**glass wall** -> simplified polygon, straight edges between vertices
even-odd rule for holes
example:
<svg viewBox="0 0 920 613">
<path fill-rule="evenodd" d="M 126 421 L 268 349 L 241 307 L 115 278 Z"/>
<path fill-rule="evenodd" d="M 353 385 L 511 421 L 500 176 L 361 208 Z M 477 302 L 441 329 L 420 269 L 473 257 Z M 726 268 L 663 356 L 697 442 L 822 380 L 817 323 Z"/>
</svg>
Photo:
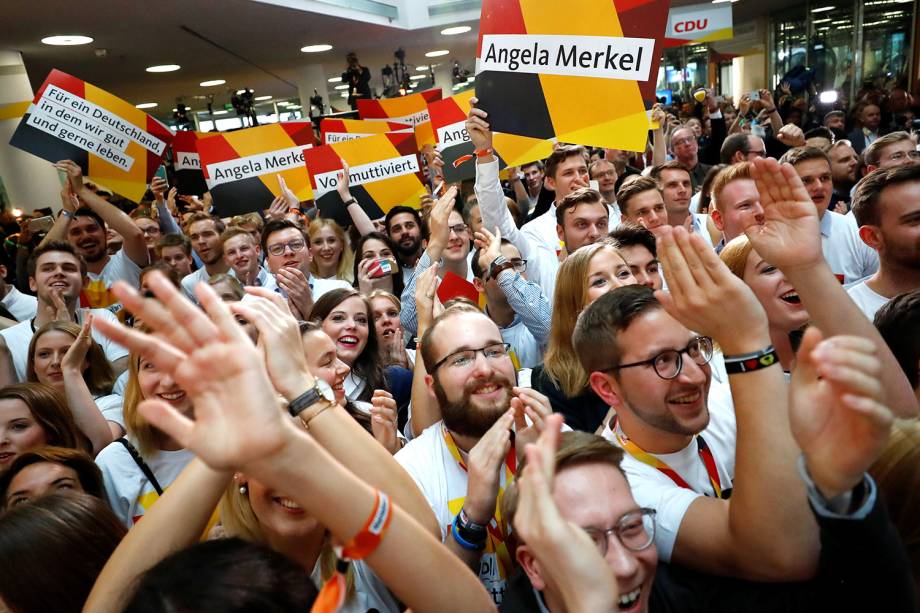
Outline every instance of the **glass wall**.
<svg viewBox="0 0 920 613">
<path fill-rule="evenodd" d="M 679 96 L 686 101 L 690 96 L 693 89 L 702 86 L 709 86 L 708 77 L 710 54 L 708 44 L 695 44 L 669 48 L 664 50 L 657 86 L 657 90 L 671 90 L 673 96 Z"/>
<path fill-rule="evenodd" d="M 888 89 L 906 80 L 910 62 L 911 47 L 910 43 L 913 3 L 893 0 L 877 0 L 865 3 L 862 19 L 862 65 L 861 82 L 871 81 L 874 86 Z"/>
</svg>

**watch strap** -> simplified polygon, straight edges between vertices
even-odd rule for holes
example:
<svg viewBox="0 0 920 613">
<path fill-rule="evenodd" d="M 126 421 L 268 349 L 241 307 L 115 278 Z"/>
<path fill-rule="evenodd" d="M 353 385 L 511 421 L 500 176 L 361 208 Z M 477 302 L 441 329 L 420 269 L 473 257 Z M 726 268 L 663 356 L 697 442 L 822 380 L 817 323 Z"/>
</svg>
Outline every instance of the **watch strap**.
<svg viewBox="0 0 920 613">
<path fill-rule="evenodd" d="M 288 410 L 291 415 L 295 417 L 301 415 L 305 410 L 325 399 L 315 379 L 313 385 L 304 392 L 292 400 L 288 405 Z"/>
</svg>

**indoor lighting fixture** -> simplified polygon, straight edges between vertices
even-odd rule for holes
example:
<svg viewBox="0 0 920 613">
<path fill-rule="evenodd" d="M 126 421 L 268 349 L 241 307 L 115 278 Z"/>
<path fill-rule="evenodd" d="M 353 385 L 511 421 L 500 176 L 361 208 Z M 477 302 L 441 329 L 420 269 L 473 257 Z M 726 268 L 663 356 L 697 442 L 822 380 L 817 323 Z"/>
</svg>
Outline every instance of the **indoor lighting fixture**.
<svg viewBox="0 0 920 613">
<path fill-rule="evenodd" d="M 449 50 L 435 50 L 437 51 L 432 51 L 425 53 L 425 56 L 430 58 L 444 56 L 450 54 Z"/>
<path fill-rule="evenodd" d="M 429 66 L 423 65 L 422 66 L 418 66 L 416 67 L 416 71 L 425 71 L 429 70 Z"/>
<path fill-rule="evenodd" d="M 139 109 L 143 109 L 156 107 L 158 103 L 152 102 L 147 102 L 145 103 L 141 103 L 134 106 Z"/>
<path fill-rule="evenodd" d="M 343 92 L 340 94 L 342 98 L 347 98 L 349 97 L 349 93 L 347 92 Z"/>
<path fill-rule="evenodd" d="M 313 53 L 329 51 L 333 48 L 332 45 L 326 44 L 316 44 L 302 47 L 300 50 L 305 53 Z"/>
<path fill-rule="evenodd" d="M 331 83 L 336 83 L 341 82 L 341 78 L 340 76 L 338 77 L 333 77 L 328 79 L 328 82 Z"/>
<path fill-rule="evenodd" d="M 259 96 L 254 98 L 255 101 L 262 101 L 271 100 L 273 96 L 269 95 L 262 95 L 264 96 Z"/>
<path fill-rule="evenodd" d="M 229 112 L 226 110 L 218 110 L 213 112 L 214 115 L 221 115 L 226 114 Z"/>
<path fill-rule="evenodd" d="M 334 87 L 335 90 L 345 90 L 349 89 L 350 86 L 347 84 L 343 84 Z"/>
<path fill-rule="evenodd" d="M 443 29 L 440 33 L 447 36 L 463 34 L 469 32 L 472 28 L 469 26 L 456 26 L 454 27 L 450 27 Z"/>
<path fill-rule="evenodd" d="M 247 90 L 251 92 L 253 92 L 256 90 L 249 88 L 245 88 L 247 89 L 240 89 L 236 91 L 236 95 L 240 95 L 244 94 Z"/>
<path fill-rule="evenodd" d="M 211 80 L 200 82 L 198 86 L 204 87 L 208 87 L 222 85 L 226 83 L 226 80 L 222 79 L 214 79 L 216 80 Z"/>
<path fill-rule="evenodd" d="M 419 80 L 424 79 L 428 76 L 423 74 L 421 75 L 414 75 L 410 77 L 410 81 L 415 81 Z"/>
<path fill-rule="evenodd" d="M 819 7 L 811 10 L 812 13 L 816 13 L 830 11 L 835 10 L 836 6 L 826 6 L 822 7 Z"/>
<path fill-rule="evenodd" d="M 55 46 L 71 46 L 82 45 L 91 43 L 95 40 L 91 37 L 80 35 L 57 35 L 44 38 L 40 40 L 43 44 Z"/>
<path fill-rule="evenodd" d="M 178 65 L 172 64 L 167 64 L 165 65 L 160 65 L 152 66 L 145 68 L 146 72 L 155 73 L 162 73 L 176 71 L 182 68 Z"/>
<path fill-rule="evenodd" d="M 824 91 L 819 94 L 819 101 L 824 104 L 833 104 L 837 102 L 838 98 L 838 92 L 835 90 L 827 90 L 829 91 Z"/>
</svg>

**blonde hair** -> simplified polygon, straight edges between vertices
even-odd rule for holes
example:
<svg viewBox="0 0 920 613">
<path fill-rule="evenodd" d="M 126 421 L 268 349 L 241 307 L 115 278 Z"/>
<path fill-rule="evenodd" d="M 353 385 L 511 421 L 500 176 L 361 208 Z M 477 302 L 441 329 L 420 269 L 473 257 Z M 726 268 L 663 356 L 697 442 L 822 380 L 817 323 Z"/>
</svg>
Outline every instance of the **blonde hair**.
<svg viewBox="0 0 920 613">
<path fill-rule="evenodd" d="M 342 244 L 342 251 L 340 256 L 336 273 L 336 278 L 352 283 L 354 282 L 354 253 L 343 229 L 332 219 L 318 217 L 309 224 L 307 231 L 308 243 L 307 247 L 310 248 L 313 238 L 324 228 L 330 228 Z M 311 264 L 311 272 L 315 275 L 320 274 L 314 257 Z"/>
<path fill-rule="evenodd" d="M 751 170 L 753 166 L 750 162 L 742 162 L 727 167 L 718 172 L 713 181 L 710 192 L 712 200 L 715 202 L 715 208 L 721 213 L 725 213 L 725 207 L 720 205 L 719 201 L 719 197 L 724 189 L 731 183 L 738 180 L 747 179 L 752 179 Z"/>
<path fill-rule="evenodd" d="M 367 295 L 367 299 L 371 301 L 376 298 L 384 298 L 391 302 L 400 312 L 402 307 L 400 299 L 390 292 L 380 289 L 376 289 Z"/>
<path fill-rule="evenodd" d="M 137 443 L 138 448 L 142 456 L 149 456 L 156 453 L 167 437 L 163 432 L 156 428 L 143 417 L 138 409 L 139 404 L 144 400 L 138 380 L 140 355 L 136 353 L 131 353 L 129 359 L 129 375 L 124 395 L 123 412 L 126 431 Z"/>
<path fill-rule="evenodd" d="M 753 247 L 746 235 L 741 235 L 736 237 L 726 244 L 720 254 L 720 258 L 734 275 L 743 280 L 744 280 L 744 273 L 750 254 L 753 250 Z"/>
<path fill-rule="evenodd" d="M 590 263 L 594 256 L 602 250 L 610 250 L 625 260 L 619 250 L 609 243 L 600 242 L 584 246 L 567 256 L 559 268 L 554 295 L 550 335 L 548 346 L 545 356 L 544 369 L 556 385 L 570 398 L 577 396 L 584 391 L 588 381 L 588 376 L 584 369 L 572 343 L 572 337 L 577 319 L 587 302 L 587 280 Z"/>
<path fill-rule="evenodd" d="M 258 519 L 252 508 L 248 495 L 241 492 L 239 484 L 235 481 L 231 481 L 220 500 L 219 511 L 221 520 L 226 536 L 239 538 L 249 542 L 267 544 L 267 540 L 262 530 Z M 318 560 L 320 565 L 322 581 L 328 580 L 334 573 L 337 558 L 332 546 L 330 537 L 327 530 Z M 355 593 L 353 565 L 349 565 L 346 577 L 346 600 L 350 599 Z"/>
</svg>

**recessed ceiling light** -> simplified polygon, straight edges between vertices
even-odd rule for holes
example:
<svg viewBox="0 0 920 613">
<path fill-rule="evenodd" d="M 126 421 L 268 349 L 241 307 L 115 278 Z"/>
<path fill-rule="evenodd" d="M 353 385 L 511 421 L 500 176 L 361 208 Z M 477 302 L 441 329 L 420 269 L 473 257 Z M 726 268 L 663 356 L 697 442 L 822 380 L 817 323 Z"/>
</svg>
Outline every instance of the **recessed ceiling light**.
<svg viewBox="0 0 920 613">
<path fill-rule="evenodd" d="M 313 53 L 329 51 L 333 48 L 332 45 L 326 44 L 317 44 L 305 46 L 301 48 L 301 52 L 308 53 Z"/>
<path fill-rule="evenodd" d="M 333 78 L 329 78 L 328 81 L 330 83 L 336 83 L 341 82 L 341 77 L 331 77 Z"/>
<path fill-rule="evenodd" d="M 347 84 L 343 84 L 334 87 L 335 90 L 345 90 L 349 89 L 350 86 Z"/>
<path fill-rule="evenodd" d="M 432 51 L 425 53 L 425 56 L 430 58 L 444 56 L 450 54 L 449 50 L 435 50 L 437 51 Z"/>
<path fill-rule="evenodd" d="M 340 94 L 342 98 L 347 98 L 349 97 L 349 93 L 347 92 L 343 92 Z"/>
<path fill-rule="evenodd" d="M 288 105 L 287 109 L 290 110 L 295 110 L 303 108 L 299 105 Z"/>
<path fill-rule="evenodd" d="M 95 40 L 91 37 L 80 35 L 58 35 L 42 38 L 41 42 L 47 45 L 60 46 L 69 46 L 82 45 L 91 43 Z"/>
<path fill-rule="evenodd" d="M 160 65 L 152 66 L 145 68 L 146 72 L 155 73 L 162 73 L 176 71 L 182 68 L 178 65 L 172 64 L 168 64 L 166 65 Z"/>
<path fill-rule="evenodd" d="M 451 27 L 441 30 L 441 35 L 457 35 L 466 33 L 471 30 L 471 26 L 454 26 L 456 27 Z"/>
<path fill-rule="evenodd" d="M 145 103 L 141 103 L 134 106 L 139 109 L 143 109 L 156 107 L 158 103 L 152 102 L 149 102 Z"/>
<path fill-rule="evenodd" d="M 204 87 L 208 87 L 222 85 L 226 83 L 226 80 L 222 79 L 214 79 L 216 80 L 211 80 L 200 82 L 198 86 Z"/>
<path fill-rule="evenodd" d="M 236 95 L 241 95 L 245 93 L 246 91 L 253 92 L 253 94 L 255 90 L 251 88 L 246 88 L 244 89 L 240 89 L 236 90 Z"/>
<path fill-rule="evenodd" d="M 226 110 L 218 110 L 213 112 L 214 115 L 221 115 L 226 114 L 229 112 Z"/>
<path fill-rule="evenodd" d="M 269 95 L 262 95 L 264 96 L 259 96 L 254 98 L 255 101 L 262 101 L 271 100 L 273 96 Z"/>
<path fill-rule="evenodd" d="M 831 6 L 825 6 L 823 7 L 819 7 L 811 10 L 812 13 L 816 13 L 830 11 L 835 9 L 837 7 Z"/>
<path fill-rule="evenodd" d="M 416 71 L 425 71 L 429 70 L 429 66 L 425 65 L 421 65 L 423 66 L 418 66 L 416 67 Z"/>
<path fill-rule="evenodd" d="M 427 78 L 427 75 L 414 75 L 410 77 L 410 80 L 415 81 Z"/>
</svg>

